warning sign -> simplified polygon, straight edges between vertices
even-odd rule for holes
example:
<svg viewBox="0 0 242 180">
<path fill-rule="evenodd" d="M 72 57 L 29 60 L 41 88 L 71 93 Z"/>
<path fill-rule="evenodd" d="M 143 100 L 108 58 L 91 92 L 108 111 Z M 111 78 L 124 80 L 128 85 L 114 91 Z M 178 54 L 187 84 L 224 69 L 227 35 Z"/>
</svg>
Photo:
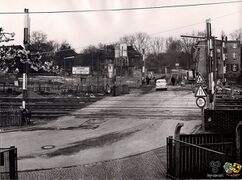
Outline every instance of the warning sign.
<svg viewBox="0 0 242 180">
<path fill-rule="evenodd" d="M 205 81 L 202 75 L 199 74 L 197 78 L 197 79 L 196 83 L 199 84 L 204 84 L 205 82 Z"/>
<path fill-rule="evenodd" d="M 195 97 L 206 97 L 207 95 L 203 88 L 201 87 L 203 86 L 199 86 L 199 87 L 196 92 L 195 95 Z"/>
</svg>

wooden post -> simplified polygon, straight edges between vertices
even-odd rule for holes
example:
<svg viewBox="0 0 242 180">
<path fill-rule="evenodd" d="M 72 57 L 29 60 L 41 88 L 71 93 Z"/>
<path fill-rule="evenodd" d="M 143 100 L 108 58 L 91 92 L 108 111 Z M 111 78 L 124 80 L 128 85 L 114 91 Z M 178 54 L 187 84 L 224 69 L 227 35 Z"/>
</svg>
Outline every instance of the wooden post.
<svg viewBox="0 0 242 180">
<path fill-rule="evenodd" d="M 180 176 L 180 165 L 181 167 L 180 160 L 180 142 L 175 141 L 174 147 L 175 157 L 175 163 L 176 161 L 175 168 L 175 174 L 178 179 Z M 181 129 L 184 125 L 184 123 L 178 123 L 175 129 L 174 139 L 176 140 L 180 140 L 180 131 Z"/>
<path fill-rule="evenodd" d="M 241 131 L 242 126 L 242 122 L 239 122 L 237 126 L 236 127 L 235 132 L 236 130 L 236 140 L 235 138 L 236 142 L 236 157 L 237 163 L 241 163 L 241 149 L 240 151 L 241 143 L 241 133 L 242 129 Z"/>
<path fill-rule="evenodd" d="M 205 121 L 204 112 L 204 108 L 201 108 L 201 112 L 202 120 L 202 129 L 204 133 L 205 130 Z"/>
</svg>

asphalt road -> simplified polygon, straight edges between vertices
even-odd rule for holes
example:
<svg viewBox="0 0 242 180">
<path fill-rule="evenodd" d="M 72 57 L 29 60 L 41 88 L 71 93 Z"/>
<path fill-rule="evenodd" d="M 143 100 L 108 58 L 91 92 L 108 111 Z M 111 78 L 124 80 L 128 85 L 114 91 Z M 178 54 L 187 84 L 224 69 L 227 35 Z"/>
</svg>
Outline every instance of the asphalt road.
<svg viewBox="0 0 242 180">
<path fill-rule="evenodd" d="M 1 147 L 17 146 L 18 152 L 18 170 L 40 169 L 64 167 L 110 160 L 121 158 L 155 149 L 166 145 L 166 136 L 173 135 L 176 124 L 180 122 L 185 123 L 181 133 L 191 133 L 197 126 L 201 124 L 201 112 L 196 106 L 194 97 L 191 91 L 187 90 L 183 90 L 176 87 L 169 87 L 167 91 L 155 91 L 153 90 L 148 93 L 143 93 L 139 89 L 127 95 L 115 97 L 107 97 L 82 109 L 73 112 L 71 116 L 62 117 L 45 125 L 37 126 L 32 129 L 21 131 L 0 133 L 0 143 Z"/>
</svg>

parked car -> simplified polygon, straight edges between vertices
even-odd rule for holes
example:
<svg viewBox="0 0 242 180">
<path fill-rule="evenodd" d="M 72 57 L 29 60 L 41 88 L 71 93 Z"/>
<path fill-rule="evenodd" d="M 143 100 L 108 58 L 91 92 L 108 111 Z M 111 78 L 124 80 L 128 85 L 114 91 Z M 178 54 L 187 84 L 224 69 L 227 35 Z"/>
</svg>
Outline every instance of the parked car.
<svg viewBox="0 0 242 180">
<path fill-rule="evenodd" d="M 166 79 L 157 79 L 156 81 L 156 85 L 155 89 L 158 90 L 167 90 L 167 83 Z"/>
</svg>

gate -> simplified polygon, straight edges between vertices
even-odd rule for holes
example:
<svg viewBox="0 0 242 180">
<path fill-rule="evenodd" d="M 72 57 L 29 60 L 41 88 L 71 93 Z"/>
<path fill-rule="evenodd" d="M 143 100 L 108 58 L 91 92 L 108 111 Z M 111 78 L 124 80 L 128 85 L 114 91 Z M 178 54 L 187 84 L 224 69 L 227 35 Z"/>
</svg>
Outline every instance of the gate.
<svg viewBox="0 0 242 180">
<path fill-rule="evenodd" d="M 226 176 L 223 166 L 226 162 L 235 162 L 236 154 L 234 136 L 234 134 L 193 134 L 189 135 L 180 135 L 179 139 L 174 139 L 171 137 L 167 137 L 167 176 L 175 178 L 222 178 Z"/>
<path fill-rule="evenodd" d="M 13 146 L 9 147 L 11 148 L 0 148 L 0 179 L 11 179 L 17 180 L 18 178 L 17 161 L 17 148 L 16 148 Z"/>
</svg>

